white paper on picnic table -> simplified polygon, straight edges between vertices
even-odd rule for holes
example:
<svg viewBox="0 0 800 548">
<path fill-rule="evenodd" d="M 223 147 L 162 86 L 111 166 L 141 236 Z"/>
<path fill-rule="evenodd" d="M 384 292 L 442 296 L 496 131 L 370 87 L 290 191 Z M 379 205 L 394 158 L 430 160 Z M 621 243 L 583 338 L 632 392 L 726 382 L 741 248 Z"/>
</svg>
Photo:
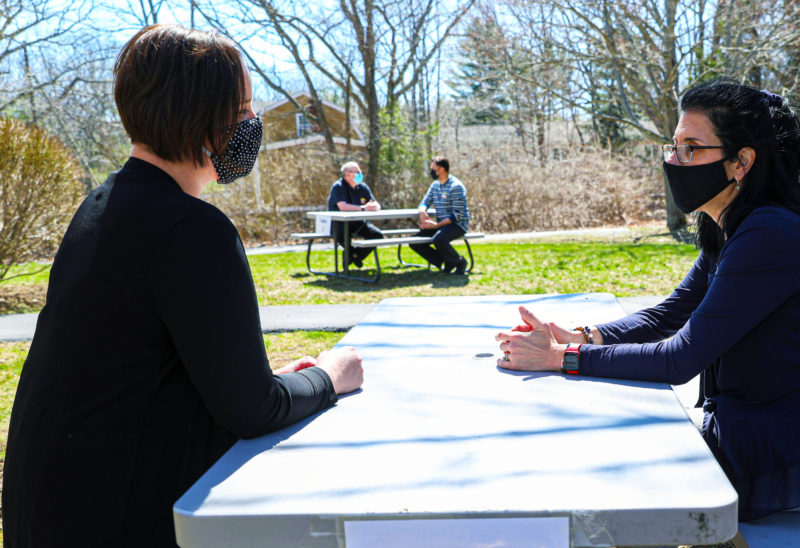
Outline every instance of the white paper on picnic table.
<svg viewBox="0 0 800 548">
<path fill-rule="evenodd" d="M 531 518 L 440 519 L 384 520 L 356 520 L 344 522 L 346 544 L 347 548 L 372 548 L 376 546 L 383 548 L 404 548 L 411 546 L 418 548 L 438 548 L 444 546 L 451 548 L 563 548 L 569 547 L 569 517 L 539 517 Z"/>
</svg>

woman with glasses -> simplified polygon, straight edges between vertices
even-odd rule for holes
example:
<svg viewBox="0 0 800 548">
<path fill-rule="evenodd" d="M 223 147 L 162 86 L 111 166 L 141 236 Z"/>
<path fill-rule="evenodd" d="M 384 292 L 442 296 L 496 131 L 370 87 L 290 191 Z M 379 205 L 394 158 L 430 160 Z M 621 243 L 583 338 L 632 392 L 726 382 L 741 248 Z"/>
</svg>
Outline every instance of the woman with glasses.
<svg viewBox="0 0 800 548">
<path fill-rule="evenodd" d="M 659 305 L 606 324 L 574 328 L 545 322 L 521 306 L 521 324 L 496 336 L 506 357 L 497 363 L 505 369 L 552 371 L 581 375 L 683 384 L 701 373 L 702 434 L 738 493 L 740 520 L 756 519 L 776 511 L 800 506 L 800 265 L 800 120 L 784 98 L 724 79 L 695 86 L 682 97 L 681 114 L 672 145 L 664 145 L 664 169 L 675 203 L 685 213 L 696 212 L 698 259 L 672 295 Z"/>
<path fill-rule="evenodd" d="M 3 532 L 6 547 L 176 546 L 171 506 L 237 439 L 255 437 L 288 425 L 335 404 L 338 394 L 356 390 L 362 383 L 361 360 L 353 348 L 323 353 L 316 359 L 306 358 L 272 373 L 266 357 L 254 284 L 238 233 L 225 215 L 197 197 L 210 180 L 229 183 L 252 170 L 262 137 L 261 120 L 251 111 L 252 89 L 247 68 L 233 42 L 217 34 L 157 24 L 139 31 L 123 48 L 115 65 L 115 100 L 133 147 L 127 163 L 88 196 L 75 214 L 52 266 L 47 297 L 17 389 L 10 425 L 3 484 Z"/>
</svg>

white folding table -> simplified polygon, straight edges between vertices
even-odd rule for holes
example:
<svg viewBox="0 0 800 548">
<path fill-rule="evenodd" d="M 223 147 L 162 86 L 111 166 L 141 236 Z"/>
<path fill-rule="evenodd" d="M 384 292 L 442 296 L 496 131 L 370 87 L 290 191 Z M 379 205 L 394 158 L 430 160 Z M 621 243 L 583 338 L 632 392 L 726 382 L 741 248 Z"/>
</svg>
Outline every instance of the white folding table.
<svg viewBox="0 0 800 548">
<path fill-rule="evenodd" d="M 342 398 L 335 407 L 275 433 L 236 444 L 174 504 L 177 542 L 184 547 L 253 546 L 289 547 L 442 546 L 437 536 L 452 531 L 450 546 L 607 546 L 707 544 L 731 539 L 737 532 L 737 495 L 669 386 L 664 384 L 506 371 L 495 366 L 499 351 L 494 334 L 518 322 L 518 305 L 525 304 L 544 317 L 568 325 L 593 324 L 625 315 L 611 294 L 544 295 L 398 298 L 384 300 L 338 343 L 355 346 L 363 358 L 365 380 L 362 390 Z"/>
</svg>

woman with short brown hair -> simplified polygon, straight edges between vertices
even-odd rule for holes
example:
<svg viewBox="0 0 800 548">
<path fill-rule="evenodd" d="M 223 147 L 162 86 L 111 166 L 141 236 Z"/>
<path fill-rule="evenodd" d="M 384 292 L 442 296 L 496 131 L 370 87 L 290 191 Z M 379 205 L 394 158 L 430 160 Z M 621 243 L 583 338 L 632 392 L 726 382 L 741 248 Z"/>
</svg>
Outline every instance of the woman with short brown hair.
<svg viewBox="0 0 800 548">
<path fill-rule="evenodd" d="M 258 436 L 298 421 L 337 402 L 337 394 L 356 390 L 363 380 L 360 359 L 353 348 L 324 352 L 316 359 L 307 357 L 272 373 L 265 353 L 254 286 L 239 234 L 226 215 L 197 197 L 210 180 L 229 183 L 251 171 L 261 142 L 261 120 L 251 111 L 252 90 L 249 75 L 234 44 L 220 35 L 157 24 L 139 31 L 122 50 L 115 67 L 115 96 L 120 115 L 133 144 L 130 160 L 85 200 L 73 218 L 52 266 L 47 298 L 18 387 L 11 420 L 3 483 L 3 521 L 6 546 L 175 546 L 172 503 L 238 439 Z"/>
</svg>

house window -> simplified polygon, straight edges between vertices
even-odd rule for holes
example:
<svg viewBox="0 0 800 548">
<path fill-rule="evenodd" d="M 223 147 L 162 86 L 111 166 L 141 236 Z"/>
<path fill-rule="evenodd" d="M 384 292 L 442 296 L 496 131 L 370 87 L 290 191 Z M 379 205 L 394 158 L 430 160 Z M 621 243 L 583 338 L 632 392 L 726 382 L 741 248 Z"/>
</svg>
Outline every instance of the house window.
<svg viewBox="0 0 800 548">
<path fill-rule="evenodd" d="M 300 138 L 310 134 L 314 133 L 312 124 L 305 116 L 303 113 L 297 113 L 296 117 L 297 137 Z"/>
</svg>

